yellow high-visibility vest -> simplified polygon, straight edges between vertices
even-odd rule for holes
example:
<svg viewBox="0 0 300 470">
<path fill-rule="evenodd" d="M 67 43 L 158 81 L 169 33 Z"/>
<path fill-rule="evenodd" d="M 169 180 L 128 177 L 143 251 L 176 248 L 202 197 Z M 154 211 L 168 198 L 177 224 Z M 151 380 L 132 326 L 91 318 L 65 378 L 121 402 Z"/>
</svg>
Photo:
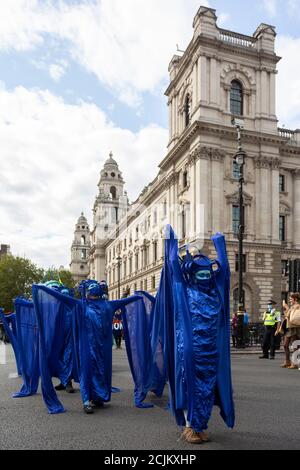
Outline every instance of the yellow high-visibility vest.
<svg viewBox="0 0 300 470">
<path fill-rule="evenodd" d="M 265 312 L 264 326 L 265 325 L 266 326 L 271 326 L 271 327 L 275 326 L 278 321 L 277 317 L 279 312 L 277 311 L 273 312 L 275 313 Z"/>
</svg>

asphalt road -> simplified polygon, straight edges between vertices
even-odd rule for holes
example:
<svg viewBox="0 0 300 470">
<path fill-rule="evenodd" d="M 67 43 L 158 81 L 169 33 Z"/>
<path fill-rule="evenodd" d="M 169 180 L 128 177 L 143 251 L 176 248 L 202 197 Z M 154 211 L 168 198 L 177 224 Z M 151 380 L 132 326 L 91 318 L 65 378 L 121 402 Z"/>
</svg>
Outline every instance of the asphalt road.
<svg viewBox="0 0 300 470">
<path fill-rule="evenodd" d="M 114 351 L 113 385 L 122 389 L 121 393 L 113 395 L 112 402 L 91 416 L 83 415 L 79 392 L 72 396 L 60 391 L 60 397 L 67 411 L 65 414 L 52 416 L 48 415 L 40 394 L 26 399 L 11 399 L 11 394 L 19 389 L 21 382 L 19 378 L 8 378 L 15 370 L 12 353 L 9 348 L 7 365 L 0 365 L 0 449 L 93 449 L 116 450 L 196 450 L 194 446 L 179 441 L 180 431 L 170 413 L 166 410 L 167 396 L 162 399 L 150 398 L 155 408 L 144 410 L 136 409 L 133 405 L 133 387 L 125 351 Z M 300 371 L 283 370 L 279 367 L 282 357 L 272 361 L 259 361 L 255 355 L 234 355 L 233 360 L 233 371 L 237 424 L 233 431 L 226 428 L 215 408 L 209 430 L 213 442 L 204 445 L 196 446 L 197 450 L 242 449 L 300 449 Z"/>
</svg>

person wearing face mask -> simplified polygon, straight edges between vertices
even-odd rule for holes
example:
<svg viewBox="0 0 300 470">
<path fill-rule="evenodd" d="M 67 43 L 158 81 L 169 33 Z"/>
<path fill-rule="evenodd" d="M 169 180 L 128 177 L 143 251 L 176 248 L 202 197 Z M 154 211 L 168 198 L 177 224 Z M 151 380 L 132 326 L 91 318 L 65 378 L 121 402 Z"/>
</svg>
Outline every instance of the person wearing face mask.
<svg viewBox="0 0 300 470">
<path fill-rule="evenodd" d="M 275 352 L 276 346 L 275 341 L 275 337 L 279 334 L 281 325 L 281 312 L 275 309 L 277 304 L 274 300 L 268 300 L 268 309 L 264 312 L 263 316 L 263 320 L 265 329 L 263 343 L 263 354 L 259 359 L 271 359 L 271 360 L 275 359 Z"/>
</svg>

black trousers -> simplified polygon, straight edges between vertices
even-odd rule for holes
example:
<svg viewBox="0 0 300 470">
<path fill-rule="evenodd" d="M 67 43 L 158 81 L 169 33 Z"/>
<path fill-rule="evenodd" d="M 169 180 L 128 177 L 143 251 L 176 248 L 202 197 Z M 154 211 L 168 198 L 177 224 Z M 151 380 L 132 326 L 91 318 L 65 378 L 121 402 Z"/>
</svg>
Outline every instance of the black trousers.
<svg viewBox="0 0 300 470">
<path fill-rule="evenodd" d="M 272 327 L 270 326 L 266 326 L 265 329 L 263 343 L 263 354 L 265 357 L 269 357 L 269 350 L 270 352 L 270 357 L 275 357 L 275 353 L 276 345 L 275 338 L 276 326 Z"/>
</svg>

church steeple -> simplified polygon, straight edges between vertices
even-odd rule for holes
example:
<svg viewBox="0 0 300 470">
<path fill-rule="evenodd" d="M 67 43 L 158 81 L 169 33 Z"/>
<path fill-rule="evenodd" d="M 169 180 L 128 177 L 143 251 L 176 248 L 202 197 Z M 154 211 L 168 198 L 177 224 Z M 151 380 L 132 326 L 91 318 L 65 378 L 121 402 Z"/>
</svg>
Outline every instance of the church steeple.
<svg viewBox="0 0 300 470">
<path fill-rule="evenodd" d="M 89 275 L 89 257 L 91 245 L 90 240 L 90 231 L 87 219 L 82 212 L 79 218 L 75 227 L 74 235 L 74 239 L 72 244 L 71 253 L 71 260 L 70 269 L 73 277 L 76 282 L 86 279 Z"/>
<path fill-rule="evenodd" d="M 121 172 L 112 152 L 110 152 L 109 157 L 105 162 L 100 174 L 100 179 L 98 185 L 99 191 L 95 201 L 93 212 L 94 214 L 94 226 L 92 234 L 91 265 L 91 275 L 93 274 L 96 279 L 100 280 L 104 279 L 105 273 L 105 264 L 104 251 L 103 247 L 107 240 L 112 234 L 116 228 L 118 223 L 123 217 L 128 209 L 128 197 L 124 190 L 125 183 Z"/>
</svg>

